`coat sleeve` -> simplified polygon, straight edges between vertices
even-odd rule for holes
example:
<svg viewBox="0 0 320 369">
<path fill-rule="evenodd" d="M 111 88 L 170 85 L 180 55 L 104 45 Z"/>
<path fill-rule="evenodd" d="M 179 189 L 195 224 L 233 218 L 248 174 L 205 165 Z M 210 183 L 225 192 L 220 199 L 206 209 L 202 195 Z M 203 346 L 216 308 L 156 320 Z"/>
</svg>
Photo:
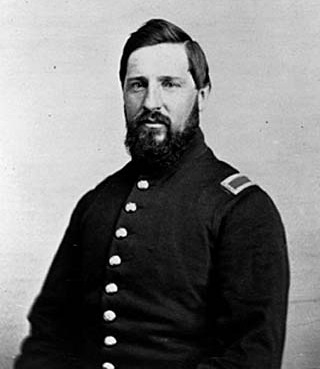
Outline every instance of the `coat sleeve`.
<svg viewBox="0 0 320 369">
<path fill-rule="evenodd" d="M 34 303 L 28 317 L 31 327 L 29 335 L 23 342 L 20 355 L 15 359 L 14 369 L 74 369 L 79 367 L 77 359 L 77 345 L 79 321 L 80 295 L 80 257 L 78 241 L 81 225 L 81 217 L 88 195 L 81 199 L 73 213 L 68 227 L 58 250 L 54 258 L 43 286 L 40 293 Z"/>
<path fill-rule="evenodd" d="M 216 244 L 213 253 L 213 269 L 211 321 L 213 334 L 212 345 L 219 348 L 213 354 L 198 365 L 197 369 L 280 369 L 285 336 L 289 279 L 289 271 L 286 242 L 284 229 L 278 212 L 268 195 L 256 186 L 237 196 L 225 207 L 217 232 Z"/>
</svg>

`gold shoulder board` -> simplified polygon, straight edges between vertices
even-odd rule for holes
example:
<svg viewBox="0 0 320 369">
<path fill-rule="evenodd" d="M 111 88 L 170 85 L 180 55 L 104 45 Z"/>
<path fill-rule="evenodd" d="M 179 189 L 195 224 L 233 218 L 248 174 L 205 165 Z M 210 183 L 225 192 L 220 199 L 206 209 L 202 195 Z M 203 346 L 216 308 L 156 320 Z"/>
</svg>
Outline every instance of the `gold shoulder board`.
<svg viewBox="0 0 320 369">
<path fill-rule="evenodd" d="M 242 174 L 238 173 L 237 173 L 228 177 L 221 182 L 221 185 L 230 192 L 235 195 L 239 194 L 240 192 L 249 187 L 254 185 L 254 183 L 246 176 Z"/>
</svg>

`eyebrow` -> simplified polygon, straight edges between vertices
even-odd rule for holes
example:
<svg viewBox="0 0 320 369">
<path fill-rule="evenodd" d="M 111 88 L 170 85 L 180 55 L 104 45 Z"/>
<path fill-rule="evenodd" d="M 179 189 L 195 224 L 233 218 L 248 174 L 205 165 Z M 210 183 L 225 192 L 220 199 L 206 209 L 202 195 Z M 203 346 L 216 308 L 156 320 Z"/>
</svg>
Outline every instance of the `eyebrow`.
<svg viewBox="0 0 320 369">
<path fill-rule="evenodd" d="M 138 80 L 143 81 L 147 81 L 147 78 L 146 78 L 142 76 L 133 76 L 135 77 L 131 77 L 127 78 L 128 83 L 129 82 Z"/>
<path fill-rule="evenodd" d="M 169 80 L 178 81 L 182 83 L 185 82 L 185 78 L 176 76 L 164 75 L 163 76 L 159 76 L 157 79 L 160 81 L 164 81 Z M 127 78 L 127 82 L 138 81 L 136 80 L 147 82 L 148 80 L 146 77 L 137 75 L 138 76 L 135 76 Z"/>
<path fill-rule="evenodd" d="M 185 78 L 176 76 L 171 76 L 163 75 L 165 76 L 161 76 L 158 78 L 160 81 L 167 80 L 172 80 L 182 82 L 186 81 L 185 80 Z"/>
</svg>

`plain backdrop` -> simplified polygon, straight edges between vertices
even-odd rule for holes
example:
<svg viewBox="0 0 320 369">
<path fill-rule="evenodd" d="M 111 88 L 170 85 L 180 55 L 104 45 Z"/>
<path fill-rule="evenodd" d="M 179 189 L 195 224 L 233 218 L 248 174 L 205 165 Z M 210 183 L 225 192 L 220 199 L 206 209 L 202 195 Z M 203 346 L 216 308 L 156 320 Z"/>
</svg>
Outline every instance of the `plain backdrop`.
<svg viewBox="0 0 320 369">
<path fill-rule="evenodd" d="M 31 304 L 38 292 L 63 234 L 73 208 L 80 196 L 129 160 L 123 145 L 124 129 L 122 96 L 118 76 L 118 65 L 123 45 L 129 34 L 151 17 L 165 18 L 181 26 L 203 46 L 209 60 L 213 89 L 207 109 L 201 118 L 207 142 L 219 157 L 229 162 L 247 174 L 271 195 L 280 210 L 287 231 L 292 273 L 287 337 L 283 369 L 320 369 L 320 247 L 320 118 L 320 0 L 159 0 L 154 1 L 62 0 L 0 0 L 0 264 L 0 368 L 9 369 L 28 328 L 26 316 Z"/>
</svg>

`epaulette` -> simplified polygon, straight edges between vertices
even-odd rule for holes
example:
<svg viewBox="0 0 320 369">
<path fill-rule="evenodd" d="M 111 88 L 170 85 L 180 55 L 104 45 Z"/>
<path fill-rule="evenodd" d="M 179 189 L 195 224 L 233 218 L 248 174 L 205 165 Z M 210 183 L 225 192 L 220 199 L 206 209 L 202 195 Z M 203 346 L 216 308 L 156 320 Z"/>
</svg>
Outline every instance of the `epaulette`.
<svg viewBox="0 0 320 369">
<path fill-rule="evenodd" d="M 238 195 L 240 192 L 249 187 L 255 185 L 248 177 L 240 173 L 237 173 L 230 176 L 223 180 L 220 184 L 226 189 L 234 195 Z"/>
</svg>

